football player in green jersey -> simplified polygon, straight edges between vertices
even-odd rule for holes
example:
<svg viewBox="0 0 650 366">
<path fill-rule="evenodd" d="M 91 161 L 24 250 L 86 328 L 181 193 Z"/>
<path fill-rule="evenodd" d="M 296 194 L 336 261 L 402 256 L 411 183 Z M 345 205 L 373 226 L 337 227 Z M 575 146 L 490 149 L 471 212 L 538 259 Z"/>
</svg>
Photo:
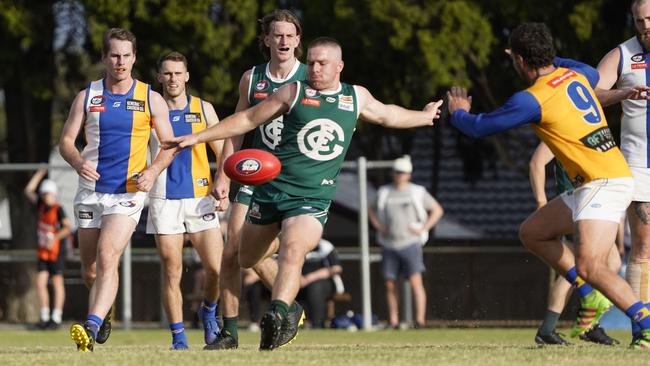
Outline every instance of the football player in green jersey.
<svg viewBox="0 0 650 366">
<path fill-rule="evenodd" d="M 260 49 L 270 60 L 266 63 L 255 66 L 242 75 L 239 85 L 240 96 L 235 111 L 241 111 L 260 103 L 282 86 L 297 80 L 303 80 L 306 76 L 306 66 L 297 59 L 302 53 L 300 38 L 302 32 L 300 22 L 294 14 L 287 10 L 275 10 L 261 19 Z M 238 347 L 238 317 L 241 280 L 238 256 L 241 239 L 241 232 L 254 188 L 243 184 L 238 190 L 232 205 L 228 225 L 227 242 L 224 248 L 221 270 L 221 305 L 223 320 L 223 329 L 216 339 L 204 348 L 210 350 L 232 349 Z M 245 138 L 243 134 L 225 140 L 222 158 L 222 162 L 241 147 L 262 149 L 272 152 L 279 143 L 284 119 L 280 116 L 262 124 L 258 128 L 247 133 Z M 295 301 L 283 325 L 283 334 L 279 344 L 288 343 L 296 337 L 298 329 L 304 318 L 303 308 Z M 271 289 L 278 270 L 277 261 L 269 257 L 256 264 L 253 268 L 266 286 Z M 211 193 L 220 200 L 222 211 L 227 207 L 230 181 L 223 171 L 223 164 L 220 163 L 218 176 Z M 270 253 L 277 251 L 279 241 L 275 240 L 270 249 Z"/>
<path fill-rule="evenodd" d="M 439 118 L 442 101 L 428 103 L 422 111 L 409 110 L 396 105 L 388 105 L 376 100 L 365 87 L 340 83 L 340 75 L 344 67 L 341 45 L 333 38 L 321 37 L 310 43 L 307 56 L 307 80 L 289 84 L 281 88 L 263 102 L 223 120 L 220 124 L 193 135 L 188 135 L 163 142 L 163 147 L 168 149 L 189 147 L 197 143 L 241 135 L 267 121 L 284 115 L 284 123 L 279 144 L 274 152 L 282 164 L 282 171 L 276 179 L 255 189 L 243 229 L 239 262 L 242 267 L 251 268 L 265 258 L 274 239 L 282 231 L 278 260 L 279 268 L 273 287 L 271 308 L 261 319 L 260 350 L 272 350 L 279 346 L 282 323 L 299 289 L 300 274 L 305 255 L 316 246 L 321 237 L 329 206 L 336 189 L 336 180 L 358 119 L 391 128 L 409 128 L 432 125 Z"/>
</svg>

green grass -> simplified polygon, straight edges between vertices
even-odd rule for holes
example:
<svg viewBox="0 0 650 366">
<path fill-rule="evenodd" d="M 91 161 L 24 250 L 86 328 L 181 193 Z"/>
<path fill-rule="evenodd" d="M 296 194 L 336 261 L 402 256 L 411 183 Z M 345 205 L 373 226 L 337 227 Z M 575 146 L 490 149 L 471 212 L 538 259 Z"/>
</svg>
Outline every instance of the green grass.
<svg viewBox="0 0 650 366">
<path fill-rule="evenodd" d="M 240 349 L 231 351 L 202 351 L 202 332 L 189 330 L 190 351 L 172 352 L 167 350 L 171 338 L 167 330 L 137 330 L 128 332 L 116 329 L 106 345 L 98 345 L 94 353 L 78 353 L 66 330 L 44 332 L 15 330 L 0 331 L 0 366 L 13 365 L 81 365 L 85 366 L 108 365 L 135 365 L 139 366 L 170 365 L 179 366 L 202 365 L 327 365 L 448 365 L 523 365 L 527 366 L 540 365 L 549 366 L 572 365 L 634 365 L 647 364 L 650 354 L 644 351 L 633 351 L 626 348 L 630 340 L 627 332 L 610 332 L 624 344 L 616 347 L 600 346 L 579 342 L 573 347 L 535 347 L 533 340 L 535 331 L 531 329 L 437 329 L 401 331 L 353 332 L 328 330 L 324 331 L 301 331 L 296 341 L 285 348 L 271 352 L 258 352 L 259 333 L 240 332 Z"/>
</svg>

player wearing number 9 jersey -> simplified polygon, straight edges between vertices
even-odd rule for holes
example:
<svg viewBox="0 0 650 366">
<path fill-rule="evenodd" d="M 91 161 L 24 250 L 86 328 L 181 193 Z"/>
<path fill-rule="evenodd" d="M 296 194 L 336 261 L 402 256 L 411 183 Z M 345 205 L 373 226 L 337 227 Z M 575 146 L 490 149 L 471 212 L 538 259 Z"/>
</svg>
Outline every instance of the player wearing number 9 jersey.
<svg viewBox="0 0 650 366">
<path fill-rule="evenodd" d="M 575 189 L 553 200 L 530 215 L 520 227 L 519 235 L 524 245 L 574 284 L 580 294 L 582 311 L 571 336 L 582 335 L 589 331 L 611 305 L 610 299 L 642 329 L 640 337 L 631 344 L 632 348 L 650 348 L 650 309 L 639 300 L 628 284 L 608 267 L 606 262 L 607 254 L 616 236 L 618 225 L 632 199 L 634 184 L 630 170 L 620 150 L 616 147 L 602 111 L 593 90 L 599 79 L 598 73 L 594 68 L 576 61 L 556 58 L 551 33 L 543 23 L 525 23 L 513 30 L 509 39 L 511 48 L 507 51 L 519 76 L 531 86 L 526 90 L 516 93 L 501 107 L 491 113 L 470 114 L 471 99 L 463 88 L 454 87 L 448 94 L 451 123 L 464 133 L 474 137 L 482 137 L 529 123 L 565 168 Z M 578 238 L 575 256 L 559 238 L 574 231 Z"/>
</svg>

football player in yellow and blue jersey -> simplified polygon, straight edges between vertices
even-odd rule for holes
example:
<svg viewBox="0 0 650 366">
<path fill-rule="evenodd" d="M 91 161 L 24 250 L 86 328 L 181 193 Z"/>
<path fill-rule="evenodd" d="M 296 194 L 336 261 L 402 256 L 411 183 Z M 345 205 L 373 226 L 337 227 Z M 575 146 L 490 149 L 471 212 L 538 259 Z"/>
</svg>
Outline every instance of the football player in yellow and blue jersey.
<svg viewBox="0 0 650 366">
<path fill-rule="evenodd" d="M 205 142 L 179 152 L 167 169 L 161 172 L 149 194 L 150 198 L 147 226 L 147 233 L 154 234 L 163 267 L 163 301 L 172 335 L 172 350 L 188 349 L 188 343 L 184 330 L 181 287 L 180 282 L 182 278 L 184 233 L 188 235 L 201 260 L 206 276 L 204 287 L 204 299 L 199 314 L 204 330 L 204 340 L 207 345 L 215 340 L 220 330 L 216 318 L 219 289 L 219 278 L 223 241 L 215 208 L 216 202 L 209 193 L 212 182 Z M 178 52 L 171 52 L 159 57 L 157 77 L 163 88 L 163 96 L 169 108 L 170 120 L 175 137 L 199 132 L 210 126 L 217 124 L 219 120 L 212 104 L 186 93 L 186 84 L 189 80 L 186 57 Z M 218 159 L 223 146 L 223 140 L 208 142 Z M 151 151 L 155 154 L 160 152 L 159 141 L 154 135 L 151 140 L 154 144 Z"/>
<path fill-rule="evenodd" d="M 516 71 L 530 86 L 526 90 L 516 93 L 503 105 L 495 111 L 476 115 L 470 113 L 471 99 L 464 88 L 454 87 L 448 94 L 451 123 L 462 132 L 473 137 L 483 137 L 530 123 L 535 132 L 548 146 L 565 169 L 575 189 L 564 193 L 530 215 L 521 226 L 519 234 L 524 245 L 575 285 L 581 297 L 581 307 L 585 310 L 572 331 L 573 336 L 582 335 L 591 329 L 611 305 L 610 299 L 642 329 L 642 335 L 631 344 L 632 348 L 646 348 L 650 338 L 650 310 L 634 294 L 628 283 L 608 268 L 606 260 L 611 244 L 615 240 L 619 223 L 631 201 L 634 187 L 631 172 L 621 152 L 615 144 L 601 108 L 593 90 L 598 81 L 598 73 L 594 68 L 576 61 L 556 58 L 551 33 L 543 23 L 524 23 L 511 32 L 509 53 Z M 559 238 L 572 232 L 577 236 L 575 256 Z"/>
<path fill-rule="evenodd" d="M 79 187 L 73 204 L 78 227 L 82 271 L 85 282 L 90 291 L 88 316 L 84 324 L 74 324 L 69 331 L 79 351 L 92 351 L 95 343 L 105 343 L 111 330 L 110 310 L 117 294 L 119 280 L 118 275 L 119 260 L 139 220 L 146 196 L 158 175 L 172 160 L 173 154 L 166 153 L 158 155 L 151 165 L 147 166 L 147 146 L 152 127 L 160 138 L 173 137 L 167 106 L 161 95 L 151 90 L 150 86 L 132 77 L 131 72 L 136 59 L 136 38 L 129 30 L 114 28 L 106 32 L 103 39 L 102 60 L 106 68 L 105 78 L 93 82 L 76 95 L 62 133 L 59 146 L 62 157 L 79 173 Z M 81 153 L 76 149 L 75 140 L 83 127 L 87 144 Z"/>
</svg>

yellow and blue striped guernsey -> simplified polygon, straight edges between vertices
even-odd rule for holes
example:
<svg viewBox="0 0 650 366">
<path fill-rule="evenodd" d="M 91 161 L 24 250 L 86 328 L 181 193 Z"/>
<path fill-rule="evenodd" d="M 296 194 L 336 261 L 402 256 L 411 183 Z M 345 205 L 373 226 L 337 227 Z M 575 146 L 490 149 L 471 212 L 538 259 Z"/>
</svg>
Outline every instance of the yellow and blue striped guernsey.
<svg viewBox="0 0 650 366">
<path fill-rule="evenodd" d="M 598 82 L 598 72 L 591 67 L 575 60 L 556 58 L 553 64 L 558 67 L 552 72 L 539 77 L 533 85 L 527 89 L 514 94 L 504 105 L 492 112 L 475 115 L 462 110 L 456 110 L 451 117 L 451 123 L 464 133 L 474 137 L 481 137 L 530 123 L 536 133 L 548 146 L 565 169 L 573 186 L 577 187 L 594 179 L 632 177 L 631 172 L 621 152 L 616 145 L 601 107 L 596 98 L 593 88 Z"/>
<path fill-rule="evenodd" d="M 167 169 L 159 175 L 151 192 L 150 196 L 155 198 L 172 199 L 199 198 L 208 195 L 211 182 L 211 175 L 205 142 L 194 146 L 190 149 L 185 149 L 179 152 Z M 170 120 L 175 137 L 196 133 L 204 130 L 207 126 L 202 99 L 188 95 L 188 103 L 184 109 L 176 110 L 170 110 Z"/>
<path fill-rule="evenodd" d="M 95 165 L 100 177 L 97 181 L 91 181 L 80 178 L 80 186 L 101 193 L 116 193 L 138 192 L 136 187 L 138 175 L 147 167 L 147 148 L 151 130 L 151 112 L 149 103 L 150 85 L 134 79 L 132 87 L 126 94 L 114 94 L 105 89 L 104 80 L 102 79 L 90 83 L 86 91 L 85 106 L 86 117 L 85 126 L 85 135 L 87 144 L 82 152 L 82 157 Z"/>
</svg>

